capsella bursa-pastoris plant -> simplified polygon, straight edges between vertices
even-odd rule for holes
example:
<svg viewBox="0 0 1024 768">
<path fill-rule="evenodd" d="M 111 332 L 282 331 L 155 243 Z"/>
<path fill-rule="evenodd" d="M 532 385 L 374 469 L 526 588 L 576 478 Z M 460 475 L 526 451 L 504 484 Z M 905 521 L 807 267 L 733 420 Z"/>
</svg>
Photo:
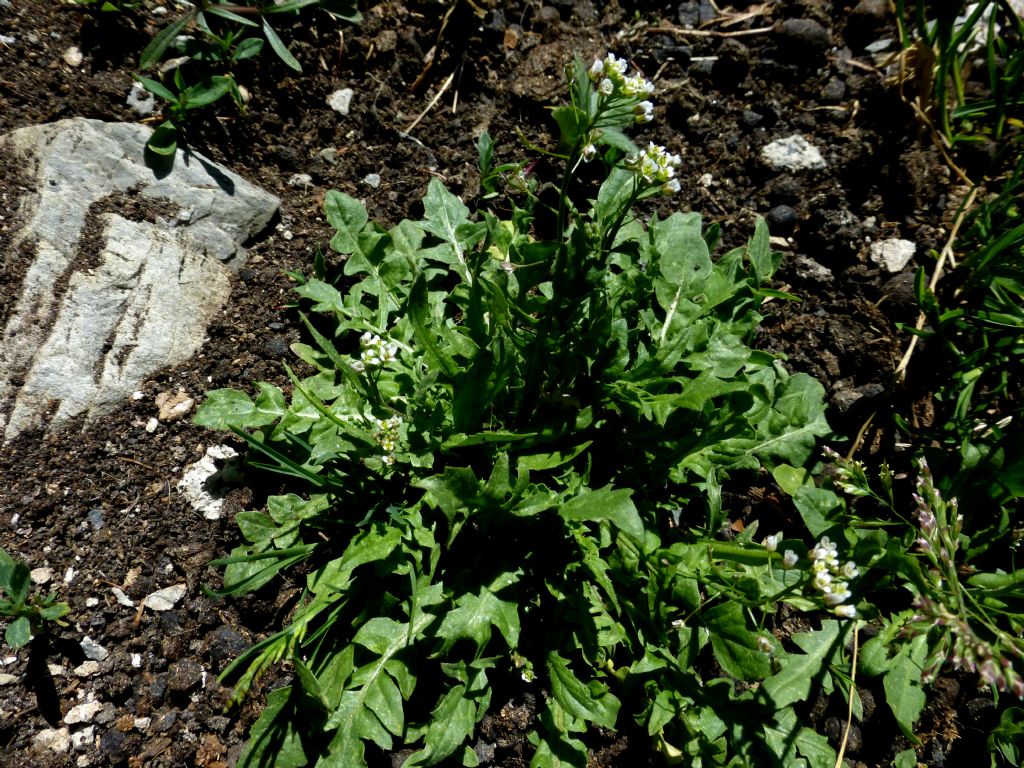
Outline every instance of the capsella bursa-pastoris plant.
<svg viewBox="0 0 1024 768">
<path fill-rule="evenodd" d="M 835 753 L 825 737 L 799 723 L 794 707 L 814 679 L 843 675 L 852 622 L 825 618 L 795 676 L 767 627 L 780 601 L 814 612 L 850 604 L 845 591 L 814 592 L 807 572 L 752 539 L 756 525 L 725 541 L 724 481 L 740 485 L 760 469 L 797 472 L 827 430 L 821 385 L 749 346 L 766 296 L 787 297 L 765 286 L 780 261 L 760 220 L 747 246 L 711 258 L 719 233 L 693 212 L 643 218 L 636 203 L 678 190 L 681 158 L 661 146 L 637 147 L 625 131 L 653 117 L 653 86 L 610 53 L 589 67 L 578 59 L 569 70 L 569 103 L 552 111 L 561 137 L 546 153 L 562 169 L 551 178 L 537 176 L 536 162 L 495 165 L 495 145 L 485 133 L 478 142 L 484 199 L 495 207 L 471 210 L 433 178 L 423 200 L 424 219 L 384 228 L 370 222 L 361 203 L 336 191 L 325 196 L 336 262 L 318 257 L 312 276 L 293 274 L 309 339 L 292 347 L 303 368 L 289 371 L 290 392 L 262 381 L 256 394 L 213 390 L 198 412 L 197 423 L 236 432 L 267 465 L 305 484 L 306 492 L 270 497 L 265 510 L 237 514 L 244 542 L 225 561 L 223 595 L 251 591 L 289 570 L 305 590 L 286 626 L 258 643 L 225 671 L 242 696 L 273 663 L 290 662 L 291 685 L 271 691 L 239 766 L 365 766 L 369 750 L 413 749 L 404 766 L 477 765 L 474 734 L 481 719 L 527 687 L 538 703 L 529 734 L 531 766 L 586 766 L 589 730 L 630 728 L 673 763 L 833 766 Z"/>
</svg>

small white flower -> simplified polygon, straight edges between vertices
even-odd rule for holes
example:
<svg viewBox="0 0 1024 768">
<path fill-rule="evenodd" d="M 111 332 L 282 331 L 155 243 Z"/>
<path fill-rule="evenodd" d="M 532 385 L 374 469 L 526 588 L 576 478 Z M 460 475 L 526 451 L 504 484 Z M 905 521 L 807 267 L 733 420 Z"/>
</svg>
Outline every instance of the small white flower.
<svg viewBox="0 0 1024 768">
<path fill-rule="evenodd" d="M 773 651 L 774 647 L 771 641 L 766 637 L 762 635 L 759 635 L 757 640 L 758 648 L 763 652 L 770 655 Z"/>
<path fill-rule="evenodd" d="M 634 107 L 634 118 L 636 123 L 645 123 L 653 121 L 653 104 L 649 101 L 640 101 Z"/>
<path fill-rule="evenodd" d="M 837 617 L 851 619 L 857 617 L 857 612 L 855 606 L 847 604 L 839 605 L 833 608 L 833 614 L 837 616 Z"/>
<path fill-rule="evenodd" d="M 618 59 L 614 53 L 609 52 L 606 56 L 603 63 L 606 73 L 612 76 L 617 76 L 620 80 L 625 74 L 627 65 L 624 59 Z"/>
<path fill-rule="evenodd" d="M 671 179 L 664 184 L 662 190 L 663 194 L 668 195 L 674 194 L 679 192 L 681 188 L 679 181 L 675 179 Z"/>
<path fill-rule="evenodd" d="M 588 72 L 588 76 L 592 81 L 596 82 L 603 78 L 605 71 L 604 63 L 599 59 L 594 61 Z"/>
<path fill-rule="evenodd" d="M 779 543 L 783 537 L 783 532 L 780 531 L 775 534 L 766 537 L 763 542 L 763 546 L 770 552 L 775 552 Z"/>
<path fill-rule="evenodd" d="M 787 570 L 794 568 L 797 564 L 799 559 L 796 553 L 790 549 L 784 551 L 783 560 L 783 568 Z"/>
<path fill-rule="evenodd" d="M 859 574 L 859 570 L 853 561 L 849 561 L 842 567 L 841 571 L 844 577 L 848 579 L 855 579 Z"/>
<path fill-rule="evenodd" d="M 581 156 L 584 162 L 589 162 L 597 155 L 597 147 L 592 143 L 587 143 L 581 151 Z"/>
<path fill-rule="evenodd" d="M 850 592 L 846 591 L 841 593 L 832 593 L 826 594 L 824 599 L 826 604 L 830 607 L 838 606 L 845 603 L 851 596 Z"/>
<path fill-rule="evenodd" d="M 606 78 L 601 80 L 598 88 L 601 94 L 608 96 L 612 95 L 615 87 L 613 82 L 610 78 Z"/>
</svg>

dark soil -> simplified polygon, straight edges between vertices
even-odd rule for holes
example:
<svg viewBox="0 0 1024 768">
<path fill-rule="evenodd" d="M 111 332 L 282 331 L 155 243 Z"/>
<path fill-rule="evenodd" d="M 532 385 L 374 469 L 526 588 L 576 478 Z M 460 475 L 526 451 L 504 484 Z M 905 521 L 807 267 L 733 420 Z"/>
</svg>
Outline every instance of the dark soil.
<svg viewBox="0 0 1024 768">
<path fill-rule="evenodd" d="M 204 114 L 189 129 L 188 144 L 282 198 L 277 227 L 253 246 L 230 303 L 209 330 L 208 344 L 192 361 L 146 381 L 140 395 L 97 423 L 75 423 L 56 434 L 25 434 L 0 449 L 0 547 L 53 574 L 46 586 L 71 605 L 71 624 L 51 639 L 0 660 L 0 763 L 4 766 L 232 766 L 273 676 L 241 708 L 225 709 L 230 694 L 215 677 L 236 654 L 277 627 L 297 599 L 298 586 L 286 582 L 243 600 L 211 601 L 201 587 L 219 583 L 210 561 L 227 553 L 238 539 L 231 513 L 260 500 L 259 479 L 232 496 L 221 520 L 205 520 L 175 490 L 183 469 L 223 438 L 178 419 L 147 432 L 159 395 L 281 381 L 289 345 L 300 338 L 298 317 L 287 309 L 288 270 L 307 270 L 332 235 L 322 216 L 323 193 L 336 188 L 364 200 L 371 217 L 386 225 L 420 214 L 419 200 L 433 176 L 468 201 L 478 193 L 475 138 L 487 128 L 503 161 L 523 157 L 517 128 L 541 146 L 550 142 L 549 107 L 561 100 L 564 67 L 576 52 L 587 60 L 612 49 L 657 83 L 656 120 L 638 132 L 638 141 L 656 140 L 684 157 L 683 191 L 671 202 L 721 225 L 726 246 L 745 242 L 758 215 L 767 216 L 785 258 L 777 286 L 801 296 L 801 303 L 769 302 L 759 344 L 820 379 L 832 397 L 831 425 L 851 436 L 878 410 L 865 450 L 890 456 L 895 449 L 888 416 L 894 400 L 910 398 L 889 385 L 906 341 L 894 327 L 915 317 L 910 277 L 920 260 L 891 275 L 867 258 L 867 241 L 899 236 L 916 241 L 919 256 L 942 244 L 942 222 L 954 194 L 941 161 L 864 44 L 896 34 L 891 17 L 852 12 L 854 3 L 822 0 L 734 4 L 749 17 L 703 36 L 679 33 L 679 15 L 699 3 L 607 3 L 573 0 L 493 2 L 446 4 L 396 0 L 365 8 L 363 25 L 346 25 L 314 12 L 279 28 L 306 72 L 298 77 L 267 52 L 237 72 L 252 98 L 244 115 L 229 105 Z M 125 104 L 140 49 L 170 16 L 153 14 L 152 6 L 118 15 L 42 0 L 0 0 L 0 98 L 0 132 L 77 115 L 119 122 L 140 119 Z M 922 721 L 920 760 L 930 765 L 965 765 L 995 716 L 971 680 L 943 679 Z M 480 734 L 490 765 L 527 766 L 535 699 L 513 689 Z M 884 765 L 909 744 L 895 729 L 878 689 L 876 707 L 846 751 L 860 765 Z M 827 169 L 784 174 L 770 170 L 759 156 L 762 145 L 798 133 L 822 150 Z M 58 759 L 32 752 L 33 738 L 92 697 L 104 705 L 88 724 L 72 725 L 72 756 Z M 647 765 L 644 738 L 626 735 L 593 743 L 594 766 Z M 171 611 L 155 612 L 118 603 L 114 586 L 134 602 L 174 584 L 186 584 L 187 594 Z M 845 704 L 823 698 L 806 706 L 807 718 L 838 742 Z M 0 183 L 0 248 L 16 211 L 4 206 L 24 181 L 6 161 Z M 19 284 L 14 254 L 0 253 L 0 311 L 6 312 Z M 326 105 L 329 94 L 345 86 L 354 90 L 350 113 L 344 117 Z M 86 635 L 109 653 L 89 668 L 80 642 Z M 80 66 L 68 66 L 63 53 L 76 45 L 84 56 Z M 452 74 L 451 85 L 431 109 L 427 105 Z"/>
</svg>

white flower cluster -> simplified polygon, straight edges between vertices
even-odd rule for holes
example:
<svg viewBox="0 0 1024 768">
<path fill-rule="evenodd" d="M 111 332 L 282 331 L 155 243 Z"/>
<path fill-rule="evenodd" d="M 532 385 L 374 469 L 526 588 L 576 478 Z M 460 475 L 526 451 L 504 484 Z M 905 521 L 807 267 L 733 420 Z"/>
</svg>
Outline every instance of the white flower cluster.
<svg viewBox="0 0 1024 768">
<path fill-rule="evenodd" d="M 376 426 L 377 432 L 374 438 L 386 454 L 381 458 L 385 464 L 390 465 L 394 464 L 395 460 L 394 453 L 398 445 L 399 431 L 402 421 L 400 416 L 396 415 L 383 420 L 374 418 L 372 420 Z"/>
<path fill-rule="evenodd" d="M 598 93 L 606 97 L 618 97 L 639 100 L 634 107 L 634 118 L 637 123 L 650 122 L 653 118 L 653 104 L 644 98 L 652 95 L 655 90 L 654 85 L 640 74 L 626 75 L 627 65 L 625 60 L 617 58 L 614 53 L 608 53 L 605 58 L 595 60 L 588 73 L 591 80 L 597 84 Z"/>
<path fill-rule="evenodd" d="M 664 194 L 671 194 L 679 191 L 680 185 L 675 176 L 682 163 L 680 156 L 670 153 L 663 147 L 650 142 L 645 150 L 637 154 L 628 156 L 625 160 L 625 168 L 635 173 L 651 186 L 660 185 Z"/>
<path fill-rule="evenodd" d="M 856 608 L 845 603 L 851 596 L 848 583 L 860 574 L 855 562 L 849 561 L 841 566 L 839 562 L 836 544 L 826 536 L 807 554 L 812 563 L 811 570 L 814 586 L 823 596 L 825 603 L 832 608 L 835 615 L 846 618 L 856 617 Z"/>
<path fill-rule="evenodd" d="M 360 338 L 361 353 L 360 360 L 353 364 L 353 368 L 360 372 L 370 369 L 381 367 L 396 360 L 399 347 L 396 343 L 386 341 L 381 337 L 366 331 Z"/>
<path fill-rule="evenodd" d="M 855 606 L 844 603 L 852 596 L 848 583 L 860 574 L 855 562 L 850 561 L 840 566 L 837 551 L 837 545 L 825 535 L 808 553 L 811 564 L 812 585 L 822 594 L 825 604 L 832 608 L 835 615 L 844 618 L 854 618 L 856 614 Z M 788 548 L 783 554 L 782 566 L 786 570 L 790 570 L 797 566 L 800 557 L 792 550 Z M 765 538 L 762 543 L 771 553 L 776 551 L 783 538 L 781 531 Z"/>
</svg>

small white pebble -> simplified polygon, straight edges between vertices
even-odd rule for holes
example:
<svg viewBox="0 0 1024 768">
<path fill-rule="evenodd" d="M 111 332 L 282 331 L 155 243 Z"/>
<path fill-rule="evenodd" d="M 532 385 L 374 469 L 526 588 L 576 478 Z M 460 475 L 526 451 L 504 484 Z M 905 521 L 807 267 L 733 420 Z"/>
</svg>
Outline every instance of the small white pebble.
<svg viewBox="0 0 1024 768">
<path fill-rule="evenodd" d="M 65 63 L 72 67 L 79 67 L 82 63 L 83 59 L 83 55 L 80 49 L 76 46 L 71 46 L 63 52 L 63 59 Z"/>
<path fill-rule="evenodd" d="M 327 100 L 328 106 L 333 110 L 344 116 L 349 114 L 352 99 L 354 95 L 354 91 L 349 88 L 345 88 L 332 92 Z"/>
<path fill-rule="evenodd" d="M 145 431 L 151 434 L 155 432 L 159 426 L 159 422 L 157 418 L 153 417 L 154 418 L 150 418 L 145 427 Z"/>
<path fill-rule="evenodd" d="M 74 674 L 79 677 L 89 677 L 96 674 L 100 671 L 100 666 L 98 662 L 94 660 L 87 660 L 80 665 L 74 668 Z"/>
<path fill-rule="evenodd" d="M 130 663 L 133 668 L 140 668 L 142 664 L 142 659 L 141 654 L 136 653 L 132 653 L 130 657 Z"/>
<path fill-rule="evenodd" d="M 50 582 L 53 576 L 53 572 L 51 568 L 45 567 L 40 567 L 31 570 L 30 574 L 30 578 L 33 584 L 40 585 L 44 585 Z"/>
<path fill-rule="evenodd" d="M 64 577 L 64 584 L 70 584 L 74 578 L 76 572 L 74 568 L 70 567 L 66 570 Z"/>
<path fill-rule="evenodd" d="M 99 603 L 99 598 L 91 597 L 86 599 L 85 603 L 87 608 L 91 608 L 96 607 Z"/>
</svg>

